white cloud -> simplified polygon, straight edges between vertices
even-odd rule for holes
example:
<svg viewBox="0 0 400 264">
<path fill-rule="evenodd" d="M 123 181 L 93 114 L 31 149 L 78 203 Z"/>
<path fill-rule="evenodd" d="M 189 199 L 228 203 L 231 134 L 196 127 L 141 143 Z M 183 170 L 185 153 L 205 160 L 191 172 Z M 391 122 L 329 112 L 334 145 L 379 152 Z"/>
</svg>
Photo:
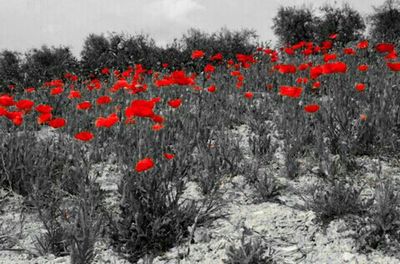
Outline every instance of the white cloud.
<svg viewBox="0 0 400 264">
<path fill-rule="evenodd" d="M 196 11 L 204 10 L 206 8 L 201 5 L 194 0 L 158 0 L 150 4 L 149 8 L 151 9 L 148 11 L 155 15 L 160 17 L 164 17 L 171 20 L 183 20 L 188 17 L 189 14 Z"/>
</svg>

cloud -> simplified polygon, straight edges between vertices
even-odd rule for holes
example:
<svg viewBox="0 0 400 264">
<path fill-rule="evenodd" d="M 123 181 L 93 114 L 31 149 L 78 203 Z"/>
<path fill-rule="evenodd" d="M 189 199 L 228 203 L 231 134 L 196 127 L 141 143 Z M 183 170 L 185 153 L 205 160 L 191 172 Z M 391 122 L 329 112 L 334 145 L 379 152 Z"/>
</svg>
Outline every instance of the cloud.
<svg viewBox="0 0 400 264">
<path fill-rule="evenodd" d="M 200 11 L 205 9 L 205 7 L 201 5 L 194 0 L 158 0 L 149 5 L 150 11 L 153 15 L 159 17 L 163 17 L 170 20 L 176 20 L 174 21 L 185 20 L 189 14 L 196 11 Z"/>
</svg>

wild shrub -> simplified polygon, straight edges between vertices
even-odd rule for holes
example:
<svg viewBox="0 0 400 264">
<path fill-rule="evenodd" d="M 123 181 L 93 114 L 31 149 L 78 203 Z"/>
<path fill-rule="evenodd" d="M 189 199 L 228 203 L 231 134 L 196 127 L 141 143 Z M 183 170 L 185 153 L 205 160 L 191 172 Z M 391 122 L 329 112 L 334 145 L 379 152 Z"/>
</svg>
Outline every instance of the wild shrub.
<svg viewBox="0 0 400 264">
<path fill-rule="evenodd" d="M 75 224 L 72 228 L 71 233 L 71 263 L 76 264 L 87 263 L 91 263 L 95 257 L 96 253 L 94 249 L 97 240 L 102 232 L 104 220 L 104 213 L 101 208 L 102 193 L 96 184 L 92 184 L 92 186 L 87 186 L 80 195 L 77 200 L 78 203 L 76 207 L 76 217 Z"/>
<path fill-rule="evenodd" d="M 342 179 L 336 179 L 326 183 L 321 183 L 316 186 L 311 198 L 308 202 L 308 207 L 315 212 L 318 218 L 322 223 L 326 224 L 335 219 L 349 214 L 356 215 L 362 215 L 367 211 L 373 200 L 365 201 L 362 199 L 361 194 L 363 187 L 358 187 L 349 181 L 346 181 Z"/>
<path fill-rule="evenodd" d="M 32 194 L 32 200 L 40 220 L 44 227 L 45 232 L 36 237 L 35 249 L 36 249 L 39 255 L 45 255 L 50 253 L 56 256 L 64 256 L 69 254 L 69 249 L 70 243 L 69 234 L 70 224 L 67 217 L 66 211 L 63 210 L 63 195 L 61 191 L 53 186 L 54 187 L 46 189 L 46 191 L 35 189 Z"/>
<path fill-rule="evenodd" d="M 253 135 L 249 136 L 248 141 L 249 141 L 250 149 L 252 153 L 257 159 L 262 160 L 268 161 L 272 160 L 274 154 L 277 146 L 273 144 L 272 139 L 272 134 L 274 127 L 271 122 L 264 122 L 250 121 L 250 128 L 253 134 Z"/>
<path fill-rule="evenodd" d="M 355 236 L 358 246 L 361 251 L 367 251 L 367 252 L 378 249 L 386 251 L 397 251 L 400 247 L 400 234 L 399 230 L 400 226 L 400 198 L 398 189 L 391 180 L 386 179 L 378 183 L 375 192 L 374 203 L 368 213 L 366 218 L 358 219 L 358 223 L 356 227 L 356 232 Z"/>
<path fill-rule="evenodd" d="M 226 253 L 227 259 L 223 259 L 223 263 L 228 264 L 256 264 L 261 263 L 272 264 L 276 263 L 272 256 L 273 252 L 260 237 L 246 239 L 246 235 L 243 230 L 239 245 L 237 246 L 233 243 L 229 245 L 226 249 Z"/>
<path fill-rule="evenodd" d="M 286 171 L 286 176 L 291 179 L 293 179 L 297 177 L 299 173 L 299 165 L 298 158 L 305 154 L 305 151 L 313 144 L 312 129 L 308 124 L 303 111 L 297 102 L 293 101 L 284 101 L 280 111 L 281 117 L 278 123 L 278 128 L 282 136 L 284 147 L 284 159 Z M 289 98 L 287 99 L 294 100 Z"/>
<path fill-rule="evenodd" d="M 196 169 L 200 174 L 195 178 L 202 190 L 203 194 L 212 194 L 218 191 L 220 185 L 223 178 L 236 175 L 240 172 L 240 163 L 243 158 L 239 145 L 239 139 L 230 138 L 229 135 L 220 132 L 215 135 L 216 139 L 207 142 L 199 141 L 197 147 L 198 153 L 195 155 L 198 157 L 195 165 Z"/>
<path fill-rule="evenodd" d="M 126 256 L 128 260 L 133 262 L 147 254 L 158 254 L 173 246 L 186 236 L 188 235 L 188 227 L 193 224 L 199 212 L 201 206 L 199 202 L 191 201 L 185 201 L 180 199 L 184 189 L 189 170 L 190 165 L 187 158 L 182 157 L 182 159 L 165 162 L 161 165 L 156 166 L 152 170 L 133 174 L 127 171 L 123 179 L 120 190 L 122 196 L 121 205 L 121 213 L 118 220 L 112 221 L 111 227 L 112 231 L 111 237 L 115 248 Z M 199 219 L 200 224 L 204 219 Z"/>
<path fill-rule="evenodd" d="M 284 186 L 274 177 L 273 173 L 266 168 L 264 171 L 260 170 L 260 162 L 256 162 L 253 164 L 247 164 L 246 172 L 245 174 L 246 180 L 251 186 L 255 188 L 256 196 L 259 200 L 263 202 L 270 201 L 277 197 L 284 188 Z"/>
</svg>

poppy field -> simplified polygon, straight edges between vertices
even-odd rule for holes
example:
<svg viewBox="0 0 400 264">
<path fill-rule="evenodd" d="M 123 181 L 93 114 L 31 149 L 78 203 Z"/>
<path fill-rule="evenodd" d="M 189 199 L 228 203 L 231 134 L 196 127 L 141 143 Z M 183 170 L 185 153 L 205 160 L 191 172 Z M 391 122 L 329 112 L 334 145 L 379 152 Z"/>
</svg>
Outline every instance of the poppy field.
<svg viewBox="0 0 400 264">
<path fill-rule="evenodd" d="M 234 59 L 226 59 L 219 51 L 209 54 L 201 50 L 193 50 L 190 63 L 177 69 L 165 63 L 158 69 L 147 69 L 141 64 L 132 65 L 122 70 L 104 68 L 88 76 L 67 72 L 58 79 L 47 80 L 39 87 L 24 87 L 18 91 L 0 94 L 0 159 L 1 215 L 8 211 L 8 197 L 20 197 L 19 217 L 27 216 L 40 224 L 40 232 L 27 244 L 16 243 L 14 238 L 17 226 L 10 228 L 0 223 L 0 251 L 16 251 L 35 259 L 51 255 L 68 259 L 73 263 L 113 263 L 100 260 L 98 246 L 100 242 L 117 255 L 122 263 L 162 263 L 159 257 L 175 247 L 182 249 L 174 261 L 163 263 L 197 263 L 190 260 L 191 248 L 199 243 L 197 230 L 206 228 L 225 216 L 224 211 L 236 198 L 227 198 L 227 186 L 237 186 L 236 179 L 243 179 L 242 187 L 250 190 L 249 204 L 273 204 L 302 212 L 310 212 L 319 233 L 335 221 L 344 221 L 355 242 L 355 252 L 366 255 L 378 252 L 398 260 L 400 245 L 400 213 L 399 180 L 396 176 L 400 151 L 400 62 L 397 43 L 377 43 L 372 40 L 363 40 L 343 46 L 336 44 L 337 34 L 332 34 L 322 43 L 302 42 L 276 49 L 260 46 L 250 54 L 234 54 Z M 307 254 L 293 262 L 286 262 L 272 242 L 264 241 L 268 234 L 262 232 L 258 238 L 248 239 L 244 236 L 223 248 L 224 258 L 214 263 L 318 263 L 299 261 L 307 258 Z M 287 202 L 287 196 L 299 199 L 295 204 Z M 197 192 L 188 193 L 191 185 Z"/>
</svg>

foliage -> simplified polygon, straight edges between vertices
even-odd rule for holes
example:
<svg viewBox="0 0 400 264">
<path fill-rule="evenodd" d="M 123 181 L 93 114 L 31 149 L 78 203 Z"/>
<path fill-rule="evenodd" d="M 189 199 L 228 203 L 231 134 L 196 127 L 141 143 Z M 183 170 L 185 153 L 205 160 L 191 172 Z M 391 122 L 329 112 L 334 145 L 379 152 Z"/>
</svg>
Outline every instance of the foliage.
<svg viewBox="0 0 400 264">
<path fill-rule="evenodd" d="M 388 179 L 385 179 L 377 185 L 374 197 L 375 202 L 368 214 L 366 218 L 361 219 L 357 221 L 355 237 L 360 250 L 369 252 L 369 251 L 378 249 L 390 251 L 397 251 L 400 247 L 400 235 L 399 231 L 400 223 L 400 199 L 397 188 L 392 181 Z"/>
<path fill-rule="evenodd" d="M 251 238 L 246 241 L 246 235 L 244 230 L 240 240 L 240 244 L 237 248 L 234 244 L 229 245 L 226 249 L 226 254 L 229 259 L 223 259 L 223 263 L 228 264 L 257 264 L 259 263 L 272 264 L 276 263 L 271 256 L 272 254 L 271 248 L 270 248 L 263 242 L 261 238 Z"/>
<path fill-rule="evenodd" d="M 273 26 L 272 28 L 274 32 L 278 37 L 282 45 L 286 45 L 293 44 L 297 43 L 301 41 L 312 41 L 314 38 L 313 32 L 314 32 L 316 28 L 315 21 L 315 17 L 312 10 L 303 6 L 304 7 L 299 8 L 293 7 L 285 7 L 281 6 L 273 19 Z"/>
<path fill-rule="evenodd" d="M 363 187 L 355 186 L 353 182 L 342 178 L 327 181 L 327 184 L 321 184 L 316 185 L 311 199 L 307 203 L 309 208 L 315 212 L 318 218 L 322 223 L 326 224 L 338 217 L 342 217 L 346 215 L 361 215 L 365 214 L 374 200 L 368 200 L 366 201 L 362 199 L 361 194 Z"/>
<path fill-rule="evenodd" d="M 67 72 L 75 72 L 78 67 L 78 62 L 71 52 L 70 48 L 66 47 L 51 47 L 43 46 L 39 49 L 33 49 L 26 54 L 23 62 L 21 66 L 21 70 L 25 75 L 24 80 L 24 84 L 34 86 L 42 84 L 46 81 L 53 79 L 59 78 Z"/>
<path fill-rule="evenodd" d="M 377 41 L 383 41 L 394 42 L 394 43 L 398 42 L 400 35 L 400 2 L 397 0 L 387 0 L 379 7 L 375 7 L 373 13 L 369 16 L 370 24 L 371 24 L 370 35 Z"/>
<path fill-rule="evenodd" d="M 248 183 L 255 188 L 257 198 L 263 202 L 271 201 L 278 196 L 284 187 L 278 180 L 274 177 L 273 172 L 267 169 L 260 169 L 260 164 L 257 160 L 254 164 L 248 164 L 248 168 L 246 168 L 246 172 L 245 176 Z"/>
<path fill-rule="evenodd" d="M 18 84 L 22 81 L 21 66 L 21 55 L 15 52 L 9 50 L 5 50 L 0 53 L 0 93 L 8 90 L 9 85 L 14 85 Z"/>
<path fill-rule="evenodd" d="M 342 8 L 339 8 L 328 5 L 321 7 L 322 15 L 320 18 L 317 18 L 317 28 L 316 39 L 321 42 L 329 38 L 329 36 L 333 34 L 337 34 L 336 41 L 342 44 L 342 45 L 360 39 L 361 36 L 366 27 L 362 17 L 359 12 L 351 8 L 349 4 L 344 4 Z"/>
</svg>

